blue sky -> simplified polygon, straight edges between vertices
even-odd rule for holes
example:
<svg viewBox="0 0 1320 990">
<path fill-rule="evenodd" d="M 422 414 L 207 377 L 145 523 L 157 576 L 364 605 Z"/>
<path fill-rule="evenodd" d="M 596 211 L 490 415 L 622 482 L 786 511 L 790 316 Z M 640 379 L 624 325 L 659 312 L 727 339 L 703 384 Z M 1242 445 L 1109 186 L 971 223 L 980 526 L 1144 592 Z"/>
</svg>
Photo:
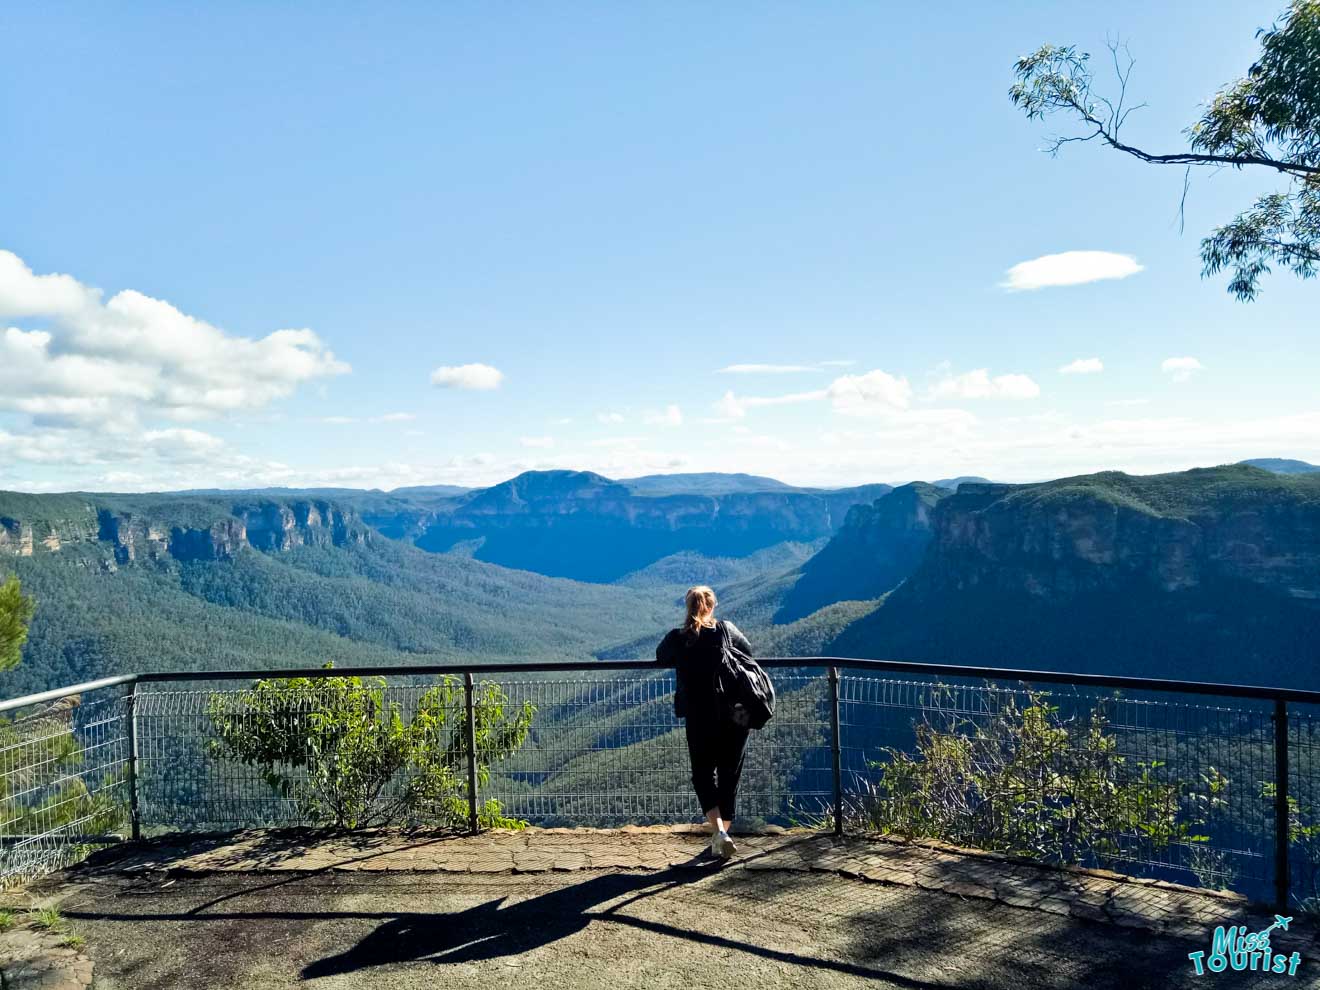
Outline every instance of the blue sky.
<svg viewBox="0 0 1320 990">
<path fill-rule="evenodd" d="M 1130 89 L 1150 106 L 1130 120 L 1128 140 L 1173 151 L 1204 100 L 1244 70 L 1281 2 L 879 4 L 241 4 L 208 5 L 12 3 L 0 10 L 6 57 L 0 71 L 0 383 L 0 487 L 34 490 L 333 484 L 361 487 L 492 482 L 531 467 L 584 467 L 619 477 L 664 470 L 740 470 L 826 485 L 970 474 L 1021 481 L 1110 468 L 1147 472 L 1267 455 L 1320 459 L 1320 286 L 1274 275 L 1251 306 L 1199 276 L 1198 237 L 1278 182 L 1232 171 L 1194 176 L 1180 233 L 1181 170 L 1160 170 L 1091 146 L 1071 146 L 1055 160 L 1038 150 L 1064 125 L 1028 123 L 1006 99 L 1013 59 L 1046 40 L 1104 53 L 1105 37 L 1122 35 L 1138 60 Z M 1075 285 L 1011 289 L 1010 268 L 1075 250 L 1124 256 L 1064 261 L 1066 271 L 1128 274 Z M 1064 375 L 1059 368 L 1092 358 L 1103 371 Z"/>
</svg>

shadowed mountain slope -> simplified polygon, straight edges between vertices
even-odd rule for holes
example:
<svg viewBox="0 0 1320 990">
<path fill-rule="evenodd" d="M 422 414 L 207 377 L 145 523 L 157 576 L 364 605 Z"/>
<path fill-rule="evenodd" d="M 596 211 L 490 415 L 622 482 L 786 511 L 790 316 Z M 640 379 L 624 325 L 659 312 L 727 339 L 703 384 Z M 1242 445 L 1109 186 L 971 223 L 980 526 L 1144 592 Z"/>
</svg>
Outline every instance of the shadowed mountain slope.
<svg viewBox="0 0 1320 990">
<path fill-rule="evenodd" d="M 851 508 L 843 527 L 823 549 L 802 566 L 800 578 L 787 593 L 774 618 L 777 623 L 793 622 L 837 601 L 877 599 L 908 577 L 921 561 L 931 537 L 931 514 L 936 505 L 951 494 L 950 490 L 919 482 L 898 487 L 870 504 Z"/>
<path fill-rule="evenodd" d="M 940 503 L 933 514 L 934 537 L 920 566 L 874 613 L 845 629 L 829 648 L 837 653 L 1197 679 L 1320 687 L 1315 645 L 1320 639 L 1320 476 L 1281 476 L 1247 465 L 1142 477 L 1113 472 L 1024 486 L 967 485 Z"/>
<path fill-rule="evenodd" d="M 1306 474 L 1320 472 L 1320 466 L 1296 459 L 1274 458 L 1258 458 L 1240 462 L 1246 465 L 1258 467 L 1279 474 Z"/>
<path fill-rule="evenodd" d="M 441 553 L 461 544 L 479 560 L 539 573 L 596 582 L 611 582 L 674 554 L 689 552 L 709 557 L 742 557 L 784 542 L 809 542 L 832 535 L 842 524 L 852 505 L 869 502 L 890 489 L 879 484 L 835 491 L 796 490 L 781 486 L 768 491 L 742 490 L 748 483 L 740 480 L 734 490 L 711 494 L 654 488 L 656 494 L 642 493 L 625 484 L 588 472 L 544 471 L 527 473 L 490 488 L 418 502 L 391 496 L 392 502 L 375 502 L 362 508 L 365 521 L 390 536 L 408 540 L 425 549 Z M 709 489 L 715 487 L 709 476 L 698 476 L 699 483 Z"/>
</svg>

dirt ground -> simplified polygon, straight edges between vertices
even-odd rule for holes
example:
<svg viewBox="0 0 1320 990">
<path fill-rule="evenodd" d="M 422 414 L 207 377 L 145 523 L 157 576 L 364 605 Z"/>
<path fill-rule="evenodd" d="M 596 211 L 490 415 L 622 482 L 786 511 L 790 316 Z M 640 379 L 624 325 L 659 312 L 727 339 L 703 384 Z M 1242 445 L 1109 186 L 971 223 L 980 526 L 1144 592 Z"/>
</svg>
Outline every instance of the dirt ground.
<svg viewBox="0 0 1320 990">
<path fill-rule="evenodd" d="M 710 864 L 660 870 L 445 874 L 403 872 L 101 876 L 85 881 L 61 906 L 74 931 L 85 937 L 101 990 L 269 990 L 298 987 L 334 990 L 396 990 L 524 985 L 537 988 L 845 987 L 865 984 L 903 988 L 1060 988 L 1205 987 L 1208 977 L 1194 978 L 1187 956 L 1199 943 L 940 892 L 868 882 L 828 873 L 761 871 Z M 1231 986 L 1312 986 L 1302 973 L 1297 979 L 1224 974 Z"/>
</svg>

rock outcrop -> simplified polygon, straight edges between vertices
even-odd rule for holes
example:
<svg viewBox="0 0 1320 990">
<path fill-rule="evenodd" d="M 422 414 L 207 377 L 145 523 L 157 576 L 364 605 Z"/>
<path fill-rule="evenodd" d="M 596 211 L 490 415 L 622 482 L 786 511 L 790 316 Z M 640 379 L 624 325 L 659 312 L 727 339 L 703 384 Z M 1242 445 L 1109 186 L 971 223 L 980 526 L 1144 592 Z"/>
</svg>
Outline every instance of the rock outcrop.
<svg viewBox="0 0 1320 990">
<path fill-rule="evenodd" d="M 836 601 L 875 599 L 895 588 L 919 566 L 932 537 L 934 508 L 952 493 L 949 489 L 919 482 L 897 487 L 871 504 L 850 508 L 842 528 L 823 549 L 803 565 L 800 577 L 786 596 L 774 620 L 780 623 L 792 622 Z"/>
<path fill-rule="evenodd" d="M 97 538 L 96 513 L 86 501 L 76 496 L 55 495 L 49 496 L 0 493 L 0 556 L 16 556 L 29 557 L 39 553 L 56 552 L 64 548 L 94 542 Z"/>
<path fill-rule="evenodd" d="M 917 578 L 922 587 L 959 589 L 987 585 L 1058 601 L 1082 594 L 1139 586 L 1168 593 L 1228 581 L 1243 581 L 1294 598 L 1320 599 L 1320 478 L 1282 478 L 1251 467 L 1234 467 L 1143 478 L 1111 473 L 1028 486 L 967 485 L 940 506 L 930 561 Z"/>
<path fill-rule="evenodd" d="M 326 500 L 310 499 L 244 501 L 236 504 L 208 497 L 189 498 L 170 496 L 154 502 L 151 497 L 91 496 L 79 502 L 71 514 L 67 504 L 43 502 L 44 496 L 5 496 L 6 502 L 23 499 L 20 510 L 30 517 L 0 516 L 0 555 L 27 556 L 43 553 L 89 552 L 110 568 L 147 562 L 230 559 L 247 547 L 276 553 L 303 546 L 343 546 L 368 542 L 370 531 L 355 514 Z M 53 500 L 67 500 L 70 496 L 49 496 Z"/>
<path fill-rule="evenodd" d="M 339 546 L 366 541 L 366 530 L 354 514 L 341 509 L 326 501 L 295 501 L 287 503 L 265 502 L 252 505 L 236 506 L 233 511 L 245 528 L 247 543 L 256 549 L 286 551 L 299 546 Z"/>
<path fill-rule="evenodd" d="M 1315 644 L 1320 641 L 1320 475 L 1283 476 L 1241 465 L 1141 478 L 1113 472 L 1034 485 L 964 485 L 934 509 L 932 538 L 920 565 L 878 610 L 844 631 L 829 649 L 842 654 L 892 656 L 915 659 L 1313 687 L 1320 688 Z"/>
</svg>

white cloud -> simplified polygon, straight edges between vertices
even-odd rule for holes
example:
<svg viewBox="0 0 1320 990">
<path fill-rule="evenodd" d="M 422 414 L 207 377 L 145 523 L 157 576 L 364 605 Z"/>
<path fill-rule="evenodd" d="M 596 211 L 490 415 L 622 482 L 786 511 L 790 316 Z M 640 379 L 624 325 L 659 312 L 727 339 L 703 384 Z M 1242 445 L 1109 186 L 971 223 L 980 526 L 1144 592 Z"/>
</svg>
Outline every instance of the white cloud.
<svg viewBox="0 0 1320 990">
<path fill-rule="evenodd" d="M 1069 375 L 1085 375 L 1101 373 L 1104 369 L 1104 365 L 1099 357 L 1079 358 L 1059 368 L 1059 373 Z"/>
<path fill-rule="evenodd" d="M 547 436 L 539 437 L 520 437 L 520 443 L 524 448 L 547 449 L 554 447 L 554 441 L 553 437 Z"/>
<path fill-rule="evenodd" d="M 730 390 L 713 406 L 724 420 L 744 418 L 748 409 L 753 408 L 817 401 L 824 399 L 828 396 L 828 390 L 823 389 L 806 392 L 794 393 L 780 396 L 762 397 L 738 397 Z"/>
<path fill-rule="evenodd" d="M 719 415 L 718 421 L 725 421 L 743 418 L 746 414 L 746 408 L 741 401 L 737 399 L 733 391 L 729 389 L 721 399 L 716 401 L 712 406 Z"/>
<path fill-rule="evenodd" d="M 1133 407 L 1149 404 L 1149 398 L 1128 398 L 1126 399 L 1116 399 L 1106 401 L 1105 405 L 1115 407 Z"/>
<path fill-rule="evenodd" d="M 949 374 L 928 389 L 928 399 L 988 399 L 1019 400 L 1032 399 L 1039 396 L 1040 388 L 1030 377 L 1022 374 L 1008 374 L 991 377 L 987 369 L 978 369 L 956 376 Z"/>
<path fill-rule="evenodd" d="M 1007 272 L 1001 287 L 1012 291 L 1035 290 L 1048 287 L 1075 285 L 1110 279 L 1122 279 L 1142 271 L 1143 267 L 1132 256 L 1105 251 L 1082 250 L 1046 255 L 1014 265 Z"/>
<path fill-rule="evenodd" d="M 437 387 L 479 391 L 496 390 L 504 380 L 504 374 L 496 368 L 482 363 L 472 363 L 458 366 L 439 366 L 431 373 L 430 382 Z"/>
<path fill-rule="evenodd" d="M 837 419 L 838 429 L 818 434 L 811 429 L 761 430 L 739 423 L 710 433 L 708 444 L 693 446 L 688 436 L 670 435 L 675 442 L 666 449 L 654 443 L 656 436 L 609 438 L 604 445 L 520 452 L 496 459 L 487 454 L 461 455 L 434 460 L 289 464 L 244 456 L 205 438 L 182 432 L 158 437 L 149 445 L 137 434 L 124 444 L 96 446 L 78 431 L 41 429 L 18 435 L 0 430 L 0 490 L 168 490 L 193 487 L 246 488 L 266 485 L 380 487 L 443 483 L 481 485 L 502 481 L 528 468 L 590 470 L 618 478 L 673 470 L 737 470 L 776 477 L 791 483 L 822 486 L 978 474 L 1004 481 L 1031 481 L 1111 469 L 1142 473 L 1225 463 L 1280 450 L 1309 461 L 1320 461 L 1320 410 L 1257 418 L 1227 415 L 1075 419 L 1061 412 L 982 418 L 962 409 L 913 405 L 864 419 Z"/>
<path fill-rule="evenodd" d="M 625 417 L 621 413 L 615 412 L 603 412 L 598 414 L 596 418 L 599 423 L 609 425 L 614 425 L 621 424 L 625 421 Z"/>
<path fill-rule="evenodd" d="M 35 275 L 19 257 L 11 252 L 0 250 L 0 318 L 70 316 L 96 309 L 100 304 L 100 291 L 84 286 L 71 276 L 64 274 Z"/>
<path fill-rule="evenodd" d="M 157 455 L 170 459 L 188 461 L 202 461 L 215 456 L 225 445 L 223 440 L 205 432 L 187 428 L 170 428 L 144 432 L 142 439 Z"/>
<path fill-rule="evenodd" d="M 47 430 L 22 434 L 14 434 L 0 429 L 0 468 L 19 462 L 56 465 L 84 465 L 94 462 L 95 458 L 77 449 L 70 434 L 66 431 Z"/>
<path fill-rule="evenodd" d="M 286 466 L 233 453 L 220 438 L 197 429 L 160 423 L 229 419 L 236 422 L 269 418 L 253 414 L 302 387 L 349 371 L 310 329 L 279 329 L 257 339 L 234 335 L 132 289 L 108 297 L 68 275 L 37 275 L 12 252 L 0 251 L 0 319 L 37 325 L 0 327 L 0 415 L 27 417 L 20 433 L 0 431 L 0 477 L 13 480 L 20 464 L 43 464 L 42 489 L 114 487 L 198 487 L 199 473 L 219 485 L 228 477 L 247 485 L 259 476 L 275 484 Z M 60 477 L 77 484 L 57 484 Z"/>
<path fill-rule="evenodd" d="M 679 406 L 671 404 L 662 412 L 648 414 L 643 421 L 650 425 L 659 425 L 677 427 L 683 424 L 683 416 Z"/>
<path fill-rule="evenodd" d="M 860 375 L 847 375 L 837 378 L 826 388 L 777 396 L 738 396 L 731 390 L 713 405 L 721 422 L 743 419 L 749 409 L 763 407 L 823 401 L 828 400 L 836 412 L 852 415 L 864 415 L 881 411 L 905 408 L 910 401 L 912 389 L 906 379 L 893 376 L 882 370 L 878 369 Z"/>
<path fill-rule="evenodd" d="M 122 432 L 133 428 L 146 415 L 185 421 L 221 417 L 236 411 L 256 409 L 292 394 L 301 384 L 349 372 L 348 365 L 336 359 L 311 329 L 279 329 L 259 339 L 234 336 L 182 312 L 166 302 L 126 289 L 103 302 L 102 293 L 67 275 L 37 275 L 15 254 L 0 250 L 0 319 L 40 320 L 39 330 L 11 326 L 0 331 L 0 407 L 29 415 L 36 426 L 85 427 Z"/>
<path fill-rule="evenodd" d="M 1164 360 L 1161 365 L 1161 369 L 1174 383 L 1183 383 L 1188 381 L 1197 373 L 1204 370 L 1202 363 L 1195 357 L 1172 357 Z"/>
<path fill-rule="evenodd" d="M 851 415 L 862 415 L 879 411 L 905 409 L 910 403 L 912 392 L 911 386 L 907 379 L 893 376 L 882 370 L 877 369 L 862 375 L 845 375 L 833 381 L 826 391 L 835 411 Z"/>
<path fill-rule="evenodd" d="M 368 417 L 364 419 L 356 417 L 341 415 L 333 415 L 320 418 L 320 422 L 332 425 L 345 425 L 363 422 L 371 424 L 385 424 L 411 422 L 417 418 L 414 414 L 403 412 L 398 412 Z"/>
</svg>

